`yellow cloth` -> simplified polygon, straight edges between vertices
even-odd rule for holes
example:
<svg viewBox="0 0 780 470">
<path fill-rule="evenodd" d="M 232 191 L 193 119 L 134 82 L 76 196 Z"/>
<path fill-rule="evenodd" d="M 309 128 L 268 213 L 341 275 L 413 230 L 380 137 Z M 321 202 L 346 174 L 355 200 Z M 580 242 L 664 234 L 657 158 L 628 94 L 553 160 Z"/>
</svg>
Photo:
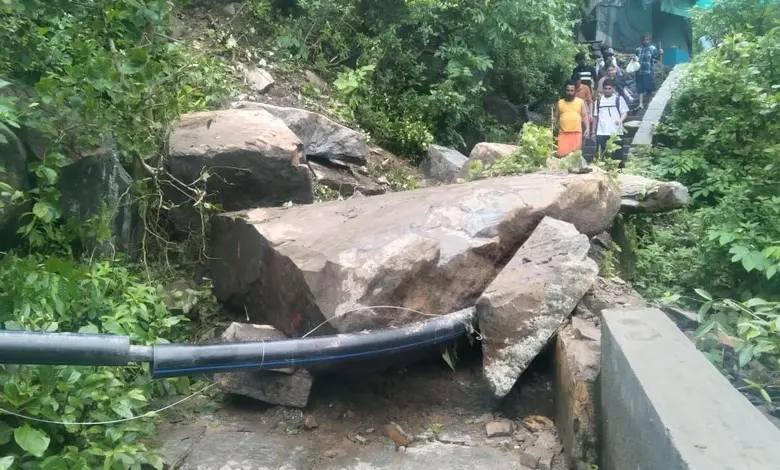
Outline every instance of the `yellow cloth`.
<svg viewBox="0 0 780 470">
<path fill-rule="evenodd" d="M 572 101 L 567 101 L 564 99 L 559 100 L 558 103 L 559 118 L 560 122 L 559 132 L 582 132 L 583 115 L 585 114 L 584 101 L 580 98 L 575 97 Z"/>
</svg>

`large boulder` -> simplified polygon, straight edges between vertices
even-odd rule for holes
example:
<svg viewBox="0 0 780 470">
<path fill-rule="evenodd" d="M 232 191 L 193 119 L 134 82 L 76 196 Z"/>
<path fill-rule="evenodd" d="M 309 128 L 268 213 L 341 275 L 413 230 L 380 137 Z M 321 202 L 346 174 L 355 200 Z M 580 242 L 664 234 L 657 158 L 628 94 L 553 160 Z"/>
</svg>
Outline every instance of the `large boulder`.
<svg viewBox="0 0 780 470">
<path fill-rule="evenodd" d="M 481 142 L 476 145 L 471 151 L 467 160 L 462 167 L 457 177 L 465 179 L 468 177 L 471 166 L 477 160 L 481 161 L 483 165 L 492 165 L 497 159 L 505 157 L 513 153 L 518 147 L 514 145 L 497 143 Z"/>
<path fill-rule="evenodd" d="M 235 104 L 236 109 L 261 109 L 282 120 L 300 139 L 303 143 L 305 156 L 317 156 L 361 165 L 365 164 L 370 151 L 364 135 L 358 132 L 341 125 L 322 115 L 304 109 L 280 107 L 256 102 L 242 101 Z"/>
<path fill-rule="evenodd" d="M 461 169 L 467 161 L 467 157 L 456 150 L 438 145 L 430 145 L 427 151 L 427 157 L 422 163 L 421 168 L 425 176 L 439 182 L 448 183 L 455 181 Z"/>
<path fill-rule="evenodd" d="M 667 182 L 650 179 L 635 175 L 622 174 L 619 178 L 621 187 L 621 212 L 630 214 L 635 213 L 650 213 L 665 212 L 685 207 L 689 201 L 689 196 L 687 188 L 679 182 Z"/>
<path fill-rule="evenodd" d="M 94 217 L 102 218 L 109 224 L 110 238 L 93 247 L 101 254 L 112 255 L 118 252 L 126 253 L 131 251 L 134 232 L 139 220 L 137 209 L 130 194 L 132 179 L 122 166 L 116 154 L 112 152 L 85 157 L 62 169 L 57 187 L 61 193 L 60 204 L 65 218 L 73 217 L 83 223 Z"/>
<path fill-rule="evenodd" d="M 570 320 L 560 329 L 555 342 L 555 366 L 554 385 L 557 428 L 562 440 L 567 468 L 578 470 L 588 470 L 593 464 L 597 464 L 600 445 L 597 387 L 600 370 L 601 336 L 600 315 L 603 310 L 614 308 L 640 308 L 646 306 L 646 302 L 630 285 L 619 279 L 607 279 L 599 277 L 580 302 Z"/>
<path fill-rule="evenodd" d="M 384 327 L 427 318 L 411 312 L 385 309 L 382 315 L 361 307 L 393 305 L 411 308 L 429 314 L 445 314 L 470 306 L 501 268 L 496 266 L 509 258 L 546 215 L 572 223 L 580 232 L 595 235 L 609 226 L 619 209 L 619 196 L 606 174 L 596 171 L 585 175 L 555 174 L 530 174 L 379 195 L 374 197 L 287 208 L 266 208 L 216 216 L 211 236 L 211 268 L 217 296 L 256 322 L 269 323 L 292 337 L 302 334 L 329 319 L 329 323 L 316 331 L 321 334 Z"/>
<path fill-rule="evenodd" d="M 211 174 L 206 183 L 207 202 L 219 204 L 226 211 L 232 211 L 265 206 L 280 206 L 289 201 L 302 204 L 314 202 L 313 183 L 308 167 L 300 162 L 304 145 L 281 120 L 261 109 L 250 110 L 234 109 L 221 111 L 192 113 L 182 116 L 169 135 L 167 146 L 166 170 L 183 184 L 191 184 L 200 178 L 204 169 Z M 176 203 L 187 205 L 188 201 L 180 189 L 166 188 L 167 195 Z M 194 221 L 185 216 L 177 220 L 177 225 L 188 224 Z"/>
<path fill-rule="evenodd" d="M 590 245 L 588 237 L 580 233 L 573 224 L 545 216 L 532 234 L 488 287 L 476 303 L 479 328 L 483 338 L 483 372 L 494 394 L 500 398 L 506 396 L 522 373 L 545 346 L 572 312 L 585 293 L 590 289 L 598 275 L 598 266 L 588 255 Z"/>
</svg>

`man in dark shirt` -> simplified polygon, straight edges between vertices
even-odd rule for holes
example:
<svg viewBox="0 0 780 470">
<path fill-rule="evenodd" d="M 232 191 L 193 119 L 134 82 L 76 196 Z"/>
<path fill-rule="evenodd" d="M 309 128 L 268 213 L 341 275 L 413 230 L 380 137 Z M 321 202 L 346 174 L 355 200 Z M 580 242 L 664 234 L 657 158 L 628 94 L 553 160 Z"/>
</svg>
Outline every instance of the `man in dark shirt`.
<svg viewBox="0 0 780 470">
<path fill-rule="evenodd" d="M 583 53 L 578 53 L 576 57 L 577 67 L 575 67 L 572 76 L 573 80 L 579 79 L 583 85 L 587 85 L 590 90 L 594 90 L 597 82 L 597 76 L 595 67 L 591 65 L 586 65 L 586 55 Z"/>
</svg>

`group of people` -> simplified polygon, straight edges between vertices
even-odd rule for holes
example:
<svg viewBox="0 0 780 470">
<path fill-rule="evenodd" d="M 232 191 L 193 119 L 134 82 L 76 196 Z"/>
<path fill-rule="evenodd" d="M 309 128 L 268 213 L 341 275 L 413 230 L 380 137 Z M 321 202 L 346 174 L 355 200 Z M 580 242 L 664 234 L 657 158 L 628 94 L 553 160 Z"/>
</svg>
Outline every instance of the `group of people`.
<svg viewBox="0 0 780 470">
<path fill-rule="evenodd" d="M 557 102 L 554 112 L 554 119 L 558 129 L 558 156 L 563 157 L 583 148 L 584 139 L 595 139 L 597 154 L 604 154 L 610 137 L 622 135 L 624 122 L 629 112 L 628 103 L 633 101 L 633 95 L 629 87 L 624 85 L 623 77 L 627 72 L 621 69 L 613 50 L 608 47 L 602 49 L 602 57 L 597 60 L 595 66 L 587 64 L 585 53 L 579 53 L 576 58 L 577 64 L 570 79 L 566 85 L 563 98 Z M 643 107 L 645 98 L 649 99 L 655 88 L 654 77 L 654 62 L 660 58 L 663 52 L 662 48 L 650 44 L 650 34 L 644 34 L 641 46 L 636 49 L 634 59 L 640 67 L 635 73 L 636 92 L 639 96 L 639 108 Z M 622 148 L 608 156 L 621 160 L 620 167 L 624 165 Z M 591 159 L 586 158 L 589 164 Z"/>
</svg>

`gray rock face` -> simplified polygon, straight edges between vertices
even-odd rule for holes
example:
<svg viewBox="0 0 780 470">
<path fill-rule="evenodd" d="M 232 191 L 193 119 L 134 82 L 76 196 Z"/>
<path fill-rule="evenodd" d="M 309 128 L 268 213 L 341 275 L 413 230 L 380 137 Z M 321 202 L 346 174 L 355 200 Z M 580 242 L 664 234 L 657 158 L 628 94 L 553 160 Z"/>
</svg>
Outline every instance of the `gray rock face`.
<svg viewBox="0 0 780 470">
<path fill-rule="evenodd" d="M 107 153 L 87 156 L 62 169 L 57 187 L 61 193 L 60 201 L 64 218 L 73 217 L 83 222 L 94 216 L 107 217 L 111 233 L 111 239 L 95 247 L 100 253 L 110 255 L 116 252 L 128 252 L 132 249 L 134 232 L 139 220 L 137 208 L 133 203 L 129 191 L 132 185 L 132 179 L 124 169 L 113 151 L 108 149 Z"/>
<path fill-rule="evenodd" d="M 468 178 L 469 170 L 473 162 L 479 160 L 485 165 L 493 164 L 499 158 L 508 156 L 517 149 L 517 146 L 508 144 L 483 142 L 477 144 L 470 153 L 468 159 L 462 167 L 458 175 L 459 178 Z"/>
<path fill-rule="evenodd" d="M 364 135 L 337 123 L 322 115 L 301 109 L 279 107 L 262 103 L 243 101 L 236 104 L 236 109 L 261 109 L 282 120 L 291 131 L 302 141 L 304 148 L 304 154 L 345 161 L 361 165 L 365 164 L 370 151 Z"/>
<path fill-rule="evenodd" d="M 546 215 L 570 222 L 581 232 L 594 235 L 610 225 L 618 210 L 619 196 L 604 173 L 595 172 L 584 175 L 554 174 L 531 174 L 379 195 L 374 197 L 287 208 L 253 210 L 218 216 L 213 224 L 211 265 L 217 297 L 246 313 L 253 322 L 269 323 L 290 336 L 304 334 L 327 319 L 331 321 L 317 333 L 350 332 L 408 323 L 426 318 L 408 311 L 364 308 L 385 305 L 403 306 L 431 314 L 445 314 L 470 306 L 498 272 L 497 263 L 510 257 Z"/>
<path fill-rule="evenodd" d="M 428 177 L 437 181 L 445 183 L 453 182 L 457 177 L 461 169 L 468 159 L 467 157 L 456 150 L 441 146 L 436 145 L 432 145 L 428 148 L 426 160 L 422 163 L 421 168 L 424 174 Z"/>
<path fill-rule="evenodd" d="M 247 396 L 264 402 L 286 406 L 302 408 L 306 406 L 314 378 L 305 370 L 282 369 L 267 371 L 246 371 L 216 374 L 215 379 L 221 389 L 229 393 Z M 242 324 L 234 322 L 225 331 L 222 336 L 222 342 L 247 342 L 270 341 L 285 339 L 285 335 L 272 327 L 265 325 Z"/>
<path fill-rule="evenodd" d="M 665 212 L 685 207 L 689 201 L 689 196 L 687 188 L 679 182 L 664 182 L 633 175 L 624 175 L 619 176 L 621 187 L 621 212 L 630 214 L 635 213 L 650 213 Z"/>
<path fill-rule="evenodd" d="M 304 204 L 313 202 L 313 184 L 308 167 L 300 162 L 303 146 L 301 142 L 281 121 L 262 109 L 253 110 L 234 109 L 211 112 L 201 112 L 184 115 L 174 127 L 168 139 L 166 166 L 170 173 L 184 183 L 189 184 L 197 180 L 204 169 L 212 173 L 206 184 L 207 201 L 221 205 L 226 210 L 231 211 L 264 206 L 280 206 L 288 201 Z M 169 197 L 176 203 L 188 203 L 179 190 L 168 188 Z M 185 216 L 176 222 L 180 226 L 190 223 Z"/>
<path fill-rule="evenodd" d="M 593 284 L 598 274 L 598 266 L 588 255 L 590 245 L 587 236 L 580 234 L 574 225 L 546 216 L 510 261 L 487 288 L 477 302 L 477 312 L 480 330 L 483 336 L 483 372 L 496 397 L 503 397 L 510 391 L 517 379 L 568 317 L 582 297 Z"/>
</svg>

